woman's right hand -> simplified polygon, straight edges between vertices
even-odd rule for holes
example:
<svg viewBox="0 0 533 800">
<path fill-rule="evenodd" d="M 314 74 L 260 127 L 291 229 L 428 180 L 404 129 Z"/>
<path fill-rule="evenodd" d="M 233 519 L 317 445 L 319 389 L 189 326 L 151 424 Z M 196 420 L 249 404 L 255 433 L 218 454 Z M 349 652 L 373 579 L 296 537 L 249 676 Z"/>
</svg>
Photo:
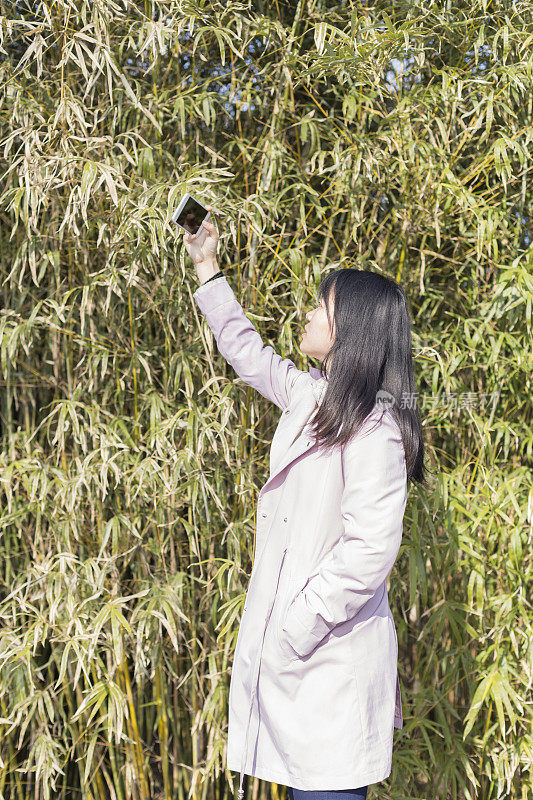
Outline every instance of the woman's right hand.
<svg viewBox="0 0 533 800">
<path fill-rule="evenodd" d="M 219 236 L 216 226 L 210 221 L 203 220 L 202 225 L 206 230 L 207 234 L 201 243 L 197 243 L 196 240 L 200 231 L 196 234 L 184 233 L 184 242 L 186 250 L 192 259 L 195 267 L 211 266 L 216 265 L 217 259 L 217 251 Z M 207 210 L 211 212 L 212 206 L 206 206 Z"/>
</svg>

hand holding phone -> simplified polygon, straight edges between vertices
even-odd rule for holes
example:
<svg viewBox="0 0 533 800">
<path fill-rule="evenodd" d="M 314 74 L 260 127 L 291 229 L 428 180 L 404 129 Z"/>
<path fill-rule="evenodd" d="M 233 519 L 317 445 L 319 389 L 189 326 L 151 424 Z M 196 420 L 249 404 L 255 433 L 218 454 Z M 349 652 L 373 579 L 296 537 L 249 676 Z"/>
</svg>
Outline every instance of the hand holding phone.
<svg viewBox="0 0 533 800">
<path fill-rule="evenodd" d="M 184 238 L 184 244 L 196 267 L 203 265 L 211 265 L 216 266 L 217 260 L 217 251 L 219 236 L 218 232 L 214 224 L 205 220 L 201 223 L 203 230 L 198 234 L 185 233 Z"/>
<path fill-rule="evenodd" d="M 205 207 L 188 193 L 182 199 L 178 207 L 170 219 L 185 231 L 184 242 L 186 249 L 196 266 L 203 264 L 216 263 L 219 234 L 213 223 L 209 221 L 212 206 Z"/>
</svg>

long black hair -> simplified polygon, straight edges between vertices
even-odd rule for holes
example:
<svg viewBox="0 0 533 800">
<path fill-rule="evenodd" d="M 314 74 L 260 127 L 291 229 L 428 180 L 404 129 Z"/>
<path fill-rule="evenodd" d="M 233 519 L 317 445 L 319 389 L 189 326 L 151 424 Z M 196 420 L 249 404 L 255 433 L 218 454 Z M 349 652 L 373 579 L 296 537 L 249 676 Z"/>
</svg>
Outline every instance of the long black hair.
<svg viewBox="0 0 533 800">
<path fill-rule="evenodd" d="M 411 322 L 407 301 L 401 288 L 393 279 L 371 271 L 350 269 L 335 269 L 322 278 L 319 288 L 319 300 L 324 299 L 330 327 L 334 332 L 334 343 L 322 361 L 322 371 L 328 382 L 323 401 L 314 415 L 313 430 L 318 445 L 327 447 L 343 445 L 354 436 L 374 407 L 384 397 L 401 431 L 406 461 L 407 480 L 427 486 L 422 426 L 416 400 L 416 392 L 412 357 Z M 332 287 L 334 291 L 333 315 L 330 300 Z"/>
</svg>

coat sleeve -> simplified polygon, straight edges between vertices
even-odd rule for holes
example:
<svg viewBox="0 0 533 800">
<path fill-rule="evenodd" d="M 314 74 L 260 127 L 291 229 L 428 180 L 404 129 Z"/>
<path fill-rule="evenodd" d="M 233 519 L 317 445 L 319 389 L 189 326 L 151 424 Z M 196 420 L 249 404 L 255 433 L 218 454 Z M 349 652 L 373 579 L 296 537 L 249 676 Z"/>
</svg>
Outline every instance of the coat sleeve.
<svg viewBox="0 0 533 800">
<path fill-rule="evenodd" d="M 257 390 L 283 410 L 289 405 L 293 389 L 298 379 L 310 373 L 299 370 L 291 359 L 284 359 L 274 351 L 270 345 L 265 345 L 255 327 L 245 314 L 225 276 L 222 276 L 201 285 L 193 295 L 196 302 L 214 335 L 219 352 L 228 362 L 243 381 Z"/>
<path fill-rule="evenodd" d="M 405 457 L 400 429 L 387 411 L 377 425 L 369 416 L 358 433 L 345 447 L 342 459 L 344 475 L 344 484 L 341 502 L 343 534 L 289 606 L 285 614 L 283 629 L 288 643 L 302 657 L 309 654 L 333 627 L 355 617 L 386 580 L 395 562 L 401 542 L 407 491 Z"/>
</svg>

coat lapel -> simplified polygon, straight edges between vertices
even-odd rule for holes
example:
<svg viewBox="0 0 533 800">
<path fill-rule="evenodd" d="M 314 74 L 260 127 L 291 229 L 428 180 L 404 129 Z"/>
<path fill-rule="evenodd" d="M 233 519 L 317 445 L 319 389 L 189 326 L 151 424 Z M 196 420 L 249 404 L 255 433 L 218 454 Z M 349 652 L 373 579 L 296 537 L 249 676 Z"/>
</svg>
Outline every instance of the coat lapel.
<svg viewBox="0 0 533 800">
<path fill-rule="evenodd" d="M 312 449 L 314 443 L 311 437 L 310 432 L 309 424 L 306 424 L 300 435 L 291 446 L 289 446 L 283 457 L 278 463 L 274 471 L 268 479 L 261 492 L 266 491 L 270 488 L 271 484 L 279 474 L 285 470 L 290 464 L 304 453 Z"/>
<path fill-rule="evenodd" d="M 276 478 L 292 463 L 303 454 L 311 450 L 316 445 L 311 435 L 312 431 L 312 426 L 308 421 L 300 434 L 293 443 L 289 445 L 285 453 L 278 463 L 259 493 L 259 497 L 271 488 Z M 325 389 L 325 380 L 323 374 L 320 370 L 312 367 L 309 370 L 311 377 L 315 379 L 316 385 L 311 384 L 305 401 L 308 405 L 307 413 L 310 418 L 316 407 L 316 401 L 320 402 L 323 396 Z M 292 438 L 297 431 L 291 434 Z"/>
</svg>

